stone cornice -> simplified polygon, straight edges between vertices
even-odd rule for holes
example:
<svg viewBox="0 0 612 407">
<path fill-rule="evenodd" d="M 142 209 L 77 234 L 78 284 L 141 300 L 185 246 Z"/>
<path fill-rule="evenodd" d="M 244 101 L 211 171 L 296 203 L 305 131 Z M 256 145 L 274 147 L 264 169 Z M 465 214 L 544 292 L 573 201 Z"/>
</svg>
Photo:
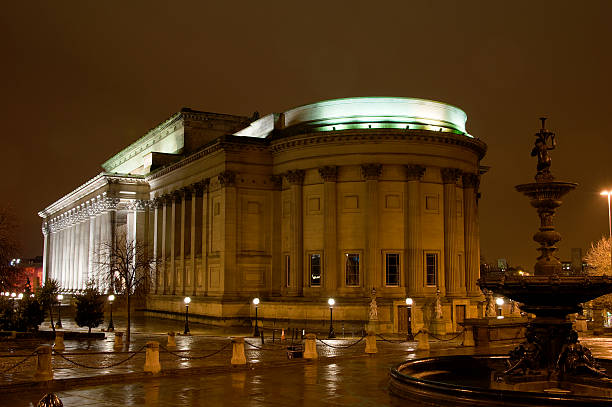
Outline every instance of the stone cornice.
<svg viewBox="0 0 612 407">
<path fill-rule="evenodd" d="M 452 133 L 437 132 L 425 130 L 381 129 L 356 129 L 348 130 L 307 133 L 289 137 L 278 138 L 270 142 L 270 149 L 273 154 L 277 154 L 290 149 L 297 148 L 301 148 L 307 145 L 320 144 L 337 144 L 389 141 L 418 141 L 430 143 L 437 143 L 455 145 L 469 148 L 477 154 L 479 160 L 483 158 L 487 150 L 486 144 L 478 139 Z"/>
<path fill-rule="evenodd" d="M 96 176 L 61 198 L 38 213 L 41 218 L 47 218 L 54 215 L 72 205 L 82 199 L 107 185 L 114 184 L 134 184 L 145 185 L 147 184 L 143 176 L 139 175 L 128 175 L 101 173 Z"/>
<path fill-rule="evenodd" d="M 266 140 L 260 139 L 247 139 L 243 137 L 229 136 L 224 136 L 214 140 L 210 143 L 204 146 L 199 150 L 179 161 L 166 167 L 162 168 L 155 172 L 150 174 L 146 177 L 146 181 L 150 181 L 161 177 L 173 171 L 189 164 L 215 152 L 224 150 L 229 151 L 263 151 L 267 149 Z"/>
</svg>

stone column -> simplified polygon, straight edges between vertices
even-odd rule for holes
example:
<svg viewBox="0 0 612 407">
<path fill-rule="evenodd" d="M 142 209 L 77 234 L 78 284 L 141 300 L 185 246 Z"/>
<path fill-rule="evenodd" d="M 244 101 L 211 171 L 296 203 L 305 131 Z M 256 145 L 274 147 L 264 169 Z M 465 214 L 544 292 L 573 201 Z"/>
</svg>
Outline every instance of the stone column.
<svg viewBox="0 0 612 407">
<path fill-rule="evenodd" d="M 70 235 L 69 240 L 69 265 L 68 284 L 67 288 L 72 291 L 75 287 L 76 267 L 76 253 L 77 249 L 76 245 L 77 241 L 77 224 L 75 218 L 75 214 L 72 210 L 70 217 L 70 226 L 69 230 Z"/>
<path fill-rule="evenodd" d="M 182 283 L 181 287 L 177 287 L 184 296 L 187 292 L 187 286 L 193 284 L 187 274 L 188 270 L 186 263 L 191 256 L 191 223 L 192 213 L 191 209 L 192 203 L 192 193 L 191 188 L 181 188 L 181 194 L 182 198 L 181 203 L 181 214 L 182 212 L 180 228 L 180 259 L 179 272 Z"/>
<path fill-rule="evenodd" d="M 467 295 L 476 297 L 482 295 L 476 281 L 479 279 L 480 258 L 480 250 L 478 230 L 477 197 L 476 199 L 480 178 L 478 174 L 467 173 L 463 174 L 464 218 L 464 232 L 466 269 L 466 279 Z"/>
<path fill-rule="evenodd" d="M 444 258 L 445 278 L 446 296 L 451 297 L 463 296 L 466 292 L 462 292 L 460 284 L 461 280 L 459 275 L 458 260 L 457 222 L 456 191 L 456 183 L 462 172 L 455 168 L 442 168 L 442 178 L 444 185 Z"/>
<path fill-rule="evenodd" d="M 74 260 L 73 277 L 72 290 L 79 290 L 81 282 L 81 270 L 82 234 L 82 225 L 80 217 L 80 211 L 75 213 L 75 225 L 73 226 L 75 235 L 74 248 Z"/>
<path fill-rule="evenodd" d="M 198 273 L 200 268 L 197 263 L 199 258 L 201 262 L 201 250 L 202 246 L 201 239 L 202 211 L 201 207 L 202 203 L 201 191 L 201 187 L 199 187 L 200 191 L 198 193 L 196 185 L 193 185 L 190 189 L 191 194 L 190 207 L 191 218 L 190 219 L 190 260 L 192 266 L 191 271 L 191 284 L 190 295 L 197 295 L 197 281 Z M 198 226 L 201 229 L 198 231 Z"/>
<path fill-rule="evenodd" d="M 238 281 L 236 255 L 237 255 L 237 204 L 237 193 L 235 183 L 236 172 L 226 170 L 218 175 L 218 180 L 220 185 L 223 189 L 224 201 L 224 223 L 222 237 L 224 244 L 224 252 L 222 256 L 222 264 L 224 287 L 224 295 L 234 295 L 238 293 Z"/>
<path fill-rule="evenodd" d="M 96 286 L 101 289 L 100 283 L 98 280 L 97 266 L 98 262 L 96 256 L 98 251 L 97 232 L 97 217 L 93 205 L 89 207 L 88 216 L 89 214 L 89 247 L 88 270 L 89 274 L 96 282 Z"/>
<path fill-rule="evenodd" d="M 43 256 L 42 279 L 42 283 L 46 280 L 49 273 L 51 271 L 50 264 L 52 247 L 51 240 L 52 235 L 51 235 L 48 221 L 45 219 L 42 224 L 43 242 Z"/>
<path fill-rule="evenodd" d="M 290 259 L 291 264 L 290 275 L 290 285 L 287 289 L 287 294 L 291 296 L 298 296 L 302 295 L 304 282 L 303 257 L 303 184 L 305 173 L 303 170 L 288 171 L 285 176 L 290 185 L 291 197 Z"/>
<path fill-rule="evenodd" d="M 420 186 L 421 180 L 425 172 L 425 167 L 418 165 L 405 165 L 405 171 L 406 175 L 405 194 L 406 203 L 404 206 L 404 240 L 405 250 L 404 271 L 404 283 L 406 286 L 407 296 L 412 297 L 420 297 L 424 295 L 424 281 L 423 254 L 421 224 L 421 195 Z"/>
<path fill-rule="evenodd" d="M 66 236 L 66 223 L 63 214 L 60 223 L 60 232 L 59 230 L 60 238 L 60 244 L 58 248 L 59 253 L 58 268 L 58 274 L 57 278 L 60 285 L 62 288 L 65 284 L 66 262 L 66 251 L 67 245 Z"/>
<path fill-rule="evenodd" d="M 270 178 L 272 185 L 271 197 L 272 237 L 271 245 L 272 257 L 272 270 L 271 295 L 276 296 L 280 296 L 283 285 L 283 277 L 284 269 L 282 251 L 282 201 L 281 197 L 282 191 L 282 175 L 274 175 Z"/>
<path fill-rule="evenodd" d="M 80 256 L 80 285 L 79 289 L 85 289 L 90 279 L 89 269 L 90 245 L 90 221 L 87 209 L 83 207 L 81 217 L 81 237 L 80 241 L 81 245 Z"/>
<path fill-rule="evenodd" d="M 181 223 L 182 215 L 181 208 L 182 196 L 177 190 L 173 195 L 172 203 L 171 210 L 172 208 L 171 225 L 170 248 L 170 268 L 172 276 L 172 283 L 170 289 L 172 295 L 176 295 L 178 286 L 180 282 L 179 270 L 179 265 L 181 253 Z"/>
<path fill-rule="evenodd" d="M 367 264 L 367 268 L 363 274 L 363 281 L 359 283 L 365 290 L 366 295 L 371 292 L 372 288 L 379 288 L 381 281 L 381 266 L 379 256 L 378 217 L 379 219 L 378 202 L 378 179 L 382 172 L 382 164 L 365 164 L 361 166 L 362 174 L 366 184 L 365 223 L 366 243 L 365 264 Z"/>
<path fill-rule="evenodd" d="M 201 219 L 202 221 L 201 226 L 202 230 L 201 235 L 201 274 L 199 277 L 202 283 L 202 290 L 201 294 L 204 294 L 208 292 L 208 280 L 209 276 L 208 263 L 208 257 L 210 237 L 210 225 L 211 221 L 210 214 L 210 206 L 209 191 L 210 179 L 202 180 L 202 192 Z"/>
<path fill-rule="evenodd" d="M 162 228 L 161 251 L 161 256 L 162 256 L 160 273 L 159 274 L 161 279 L 160 284 L 162 289 L 161 290 L 163 294 L 168 294 L 168 271 L 170 267 L 169 260 L 169 254 L 170 252 L 169 247 L 171 223 L 171 205 L 172 201 L 170 195 L 165 195 L 162 200 L 163 204 L 162 213 Z"/>
<path fill-rule="evenodd" d="M 324 228 L 323 233 L 323 259 L 324 265 L 322 279 L 323 277 L 323 286 L 328 293 L 334 293 L 338 287 L 342 287 L 342 274 L 344 273 L 339 272 L 337 254 L 337 192 L 336 188 L 337 182 L 337 174 L 338 170 L 336 166 L 326 166 L 319 169 L 319 173 L 323 181 Z"/>
</svg>

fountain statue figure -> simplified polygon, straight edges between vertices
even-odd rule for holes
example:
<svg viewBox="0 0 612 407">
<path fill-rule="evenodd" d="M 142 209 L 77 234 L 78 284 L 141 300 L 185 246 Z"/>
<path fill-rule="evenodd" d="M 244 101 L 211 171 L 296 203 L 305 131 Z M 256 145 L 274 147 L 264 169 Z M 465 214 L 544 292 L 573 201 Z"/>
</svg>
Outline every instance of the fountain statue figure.
<svg viewBox="0 0 612 407">
<path fill-rule="evenodd" d="M 552 180 L 554 178 L 550 172 L 551 158 L 548 153 L 549 150 L 555 149 L 556 145 L 555 134 L 546 130 L 545 125 L 546 118 L 542 117 L 540 119 L 542 123 L 542 128 L 536 135 L 535 145 L 531 152 L 531 156 L 537 156 L 538 161 L 537 164 L 537 170 L 536 181 Z"/>
</svg>

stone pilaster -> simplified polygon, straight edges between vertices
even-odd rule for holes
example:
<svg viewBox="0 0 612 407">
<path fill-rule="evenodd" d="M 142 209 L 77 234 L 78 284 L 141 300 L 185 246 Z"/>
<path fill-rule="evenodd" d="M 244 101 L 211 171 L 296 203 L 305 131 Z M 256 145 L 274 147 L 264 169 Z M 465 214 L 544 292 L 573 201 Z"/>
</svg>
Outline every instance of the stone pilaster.
<svg viewBox="0 0 612 407">
<path fill-rule="evenodd" d="M 283 285 L 283 277 L 284 269 L 283 265 L 282 246 L 282 181 L 283 177 L 279 175 L 274 175 L 269 178 L 272 184 L 271 198 L 272 230 L 272 243 L 271 247 L 272 255 L 272 272 L 271 295 L 276 296 L 280 296 Z"/>
<path fill-rule="evenodd" d="M 170 262 L 169 258 L 170 250 L 170 239 L 172 204 L 172 199 L 168 194 L 162 197 L 162 230 L 161 253 L 162 258 L 160 266 L 160 291 L 164 294 L 168 294 L 169 281 L 168 283 L 169 278 Z"/>
<path fill-rule="evenodd" d="M 424 295 L 424 280 L 423 253 L 421 229 L 421 180 L 425 172 L 425 167 L 418 165 L 405 165 L 406 180 L 405 189 L 405 195 L 407 202 L 404 206 L 404 217 L 405 221 L 404 230 L 405 257 L 404 266 L 404 279 L 409 297 L 420 297 Z"/>
<path fill-rule="evenodd" d="M 360 284 L 365 290 L 365 294 L 371 293 L 372 288 L 380 288 L 381 267 L 378 230 L 379 219 L 378 202 L 378 180 L 382 172 L 382 164 L 365 164 L 361 166 L 362 176 L 365 180 L 366 186 L 365 220 L 366 242 L 366 258 L 364 264 L 367 264 L 367 269 L 361 272 L 363 279 Z"/>
<path fill-rule="evenodd" d="M 304 170 L 297 170 L 289 171 L 284 175 L 290 186 L 291 198 L 290 257 L 290 284 L 287 288 L 287 294 L 291 296 L 300 296 L 303 292 L 304 280 L 303 257 L 303 183 L 305 174 Z"/>
<path fill-rule="evenodd" d="M 324 195 L 323 199 L 324 209 L 324 225 L 323 246 L 324 250 L 323 257 L 324 265 L 322 279 L 323 277 L 323 286 L 328 293 L 334 293 L 338 287 L 342 287 L 342 274 L 344 273 L 339 272 L 337 254 L 337 180 L 338 168 L 335 166 L 327 166 L 318 169 L 324 184 Z"/>
<path fill-rule="evenodd" d="M 223 238 L 224 246 L 224 252 L 222 256 L 222 264 L 224 287 L 224 296 L 231 297 L 235 296 L 239 294 L 239 281 L 236 258 L 237 252 L 237 192 L 235 184 L 236 174 L 232 171 L 225 171 L 218 175 L 218 181 L 223 190 L 224 214 Z"/>
<path fill-rule="evenodd" d="M 191 207 L 192 193 L 191 188 L 187 187 L 180 190 L 182 196 L 181 205 L 181 210 L 182 214 L 180 232 L 181 230 L 180 245 L 181 249 L 180 260 L 180 267 L 179 274 L 181 275 L 182 287 L 179 288 L 184 296 L 187 292 L 187 287 L 192 288 L 191 275 L 194 274 L 187 275 L 188 272 L 187 261 L 190 257 L 191 253 L 191 222 L 192 214 Z"/>
<path fill-rule="evenodd" d="M 172 212 L 171 219 L 170 254 L 170 272 L 172 275 L 170 289 L 172 295 L 176 294 L 182 290 L 182 285 L 181 281 L 182 274 L 179 274 L 179 268 L 181 252 L 181 242 L 182 208 L 182 195 L 177 191 L 172 194 L 172 201 L 171 208 Z"/>
<path fill-rule="evenodd" d="M 476 174 L 467 173 L 463 175 L 464 217 L 464 232 L 466 269 L 466 279 L 467 295 L 476 297 L 481 295 L 477 282 L 479 277 L 480 259 L 480 249 L 478 228 L 477 195 L 480 179 L 480 177 Z"/>
<path fill-rule="evenodd" d="M 208 253 L 209 255 L 211 218 L 210 209 L 211 208 L 209 195 L 210 179 L 206 179 L 198 183 L 200 189 L 201 205 L 199 205 L 199 209 L 201 221 L 201 244 L 200 248 L 201 254 L 201 264 L 200 273 L 196 280 L 197 291 L 200 295 L 208 292 L 209 282 Z M 198 195 L 198 191 L 196 189 L 196 195 Z"/>
<path fill-rule="evenodd" d="M 455 168 L 443 168 L 441 172 L 444 185 L 444 256 L 446 296 L 451 297 L 455 297 L 465 295 L 465 290 L 460 287 L 461 279 L 459 275 L 458 258 L 457 221 L 456 192 L 456 183 L 462 172 Z"/>
<path fill-rule="evenodd" d="M 48 221 L 45 219 L 42 224 L 43 242 L 43 259 L 42 276 L 43 284 L 47 277 L 47 276 L 51 270 L 50 263 L 52 249 L 52 245 L 51 241 L 52 237 Z"/>
</svg>

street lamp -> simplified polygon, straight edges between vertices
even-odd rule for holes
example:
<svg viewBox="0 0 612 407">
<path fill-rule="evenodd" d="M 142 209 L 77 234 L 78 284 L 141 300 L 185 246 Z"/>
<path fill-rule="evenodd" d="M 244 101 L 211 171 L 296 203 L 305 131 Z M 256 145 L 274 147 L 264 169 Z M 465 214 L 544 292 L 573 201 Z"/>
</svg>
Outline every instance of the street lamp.
<svg viewBox="0 0 612 407">
<path fill-rule="evenodd" d="M 497 310 L 497 316 L 500 317 L 502 316 L 502 307 L 504 304 L 504 299 L 500 297 L 497 297 L 495 301 L 498 307 Z"/>
<path fill-rule="evenodd" d="M 57 296 L 58 304 L 58 321 L 56 324 L 56 328 L 62 328 L 61 317 L 61 301 L 63 300 L 63 296 L 62 294 L 58 294 Z"/>
<path fill-rule="evenodd" d="M 110 332 L 114 331 L 114 325 L 113 321 L 112 308 L 113 302 L 115 299 L 115 298 L 114 294 L 110 294 L 108 297 L 108 299 L 110 307 L 110 319 L 107 331 Z"/>
<path fill-rule="evenodd" d="M 185 296 L 184 301 L 186 307 L 185 318 L 185 322 L 184 335 L 189 335 L 190 333 L 188 322 L 188 315 L 189 303 L 191 302 L 191 298 L 190 297 L 186 297 Z"/>
<path fill-rule="evenodd" d="M 329 298 L 328 301 L 330 312 L 330 323 L 328 337 L 329 339 L 334 338 L 335 338 L 335 335 L 333 325 L 333 307 L 335 303 L 335 301 L 333 298 Z"/>
<path fill-rule="evenodd" d="M 255 306 L 255 321 L 254 336 L 259 338 L 260 334 L 258 326 L 258 305 L 260 301 L 257 297 L 253 299 L 252 302 Z"/>
<path fill-rule="evenodd" d="M 405 302 L 407 306 L 408 310 L 408 324 L 407 328 L 408 332 L 407 337 L 407 341 L 413 341 L 414 337 L 412 332 L 411 319 L 411 308 L 413 304 L 413 299 L 411 298 L 406 298 Z"/>
<path fill-rule="evenodd" d="M 611 203 L 611 199 L 612 191 L 603 191 L 599 194 L 607 196 L 608 204 L 609 225 L 610 251 L 611 249 L 611 272 L 612 270 L 612 220 Z"/>
</svg>

